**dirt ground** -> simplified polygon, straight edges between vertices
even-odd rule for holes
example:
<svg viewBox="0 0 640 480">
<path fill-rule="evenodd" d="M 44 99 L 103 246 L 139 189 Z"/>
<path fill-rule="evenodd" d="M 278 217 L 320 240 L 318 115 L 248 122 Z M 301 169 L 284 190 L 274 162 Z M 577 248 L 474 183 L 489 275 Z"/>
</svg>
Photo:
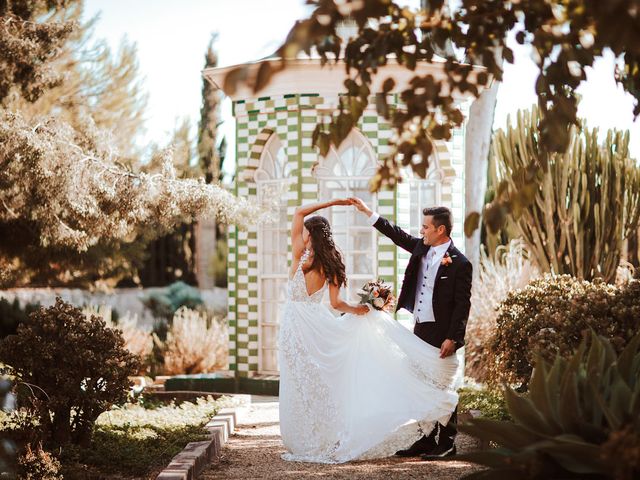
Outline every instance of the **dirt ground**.
<svg viewBox="0 0 640 480">
<path fill-rule="evenodd" d="M 239 423 L 235 432 L 224 447 L 219 461 L 213 463 L 197 478 L 200 480 L 329 478 L 342 479 L 404 479 L 425 478 L 437 480 L 454 480 L 481 469 L 477 465 L 459 461 L 421 461 L 419 457 L 409 458 L 392 457 L 373 461 L 350 462 L 345 464 L 334 465 L 288 462 L 281 459 L 281 454 L 285 451 L 280 439 L 277 398 L 263 398 L 253 402 L 240 413 Z M 456 442 L 459 453 L 467 452 L 476 448 L 475 440 L 465 435 L 459 433 Z"/>
</svg>

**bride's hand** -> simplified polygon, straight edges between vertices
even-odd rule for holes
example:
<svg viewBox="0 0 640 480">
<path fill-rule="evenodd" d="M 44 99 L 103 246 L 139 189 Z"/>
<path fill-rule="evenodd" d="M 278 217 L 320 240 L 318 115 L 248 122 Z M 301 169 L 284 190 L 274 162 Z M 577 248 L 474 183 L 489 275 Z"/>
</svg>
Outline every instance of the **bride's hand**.
<svg viewBox="0 0 640 480">
<path fill-rule="evenodd" d="M 355 309 L 354 314 L 359 315 L 363 315 L 367 314 L 370 310 L 368 306 L 366 305 L 360 304 L 355 307 Z"/>
</svg>

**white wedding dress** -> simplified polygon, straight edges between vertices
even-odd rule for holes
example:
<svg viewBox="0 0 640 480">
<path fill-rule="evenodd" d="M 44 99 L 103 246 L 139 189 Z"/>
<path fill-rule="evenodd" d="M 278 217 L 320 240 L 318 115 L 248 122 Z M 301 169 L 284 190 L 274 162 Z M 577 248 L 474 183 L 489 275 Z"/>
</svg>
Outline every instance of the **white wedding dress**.
<svg viewBox="0 0 640 480">
<path fill-rule="evenodd" d="M 384 312 L 374 310 L 362 316 L 347 314 L 337 318 L 321 302 L 327 284 L 309 297 L 301 265 L 307 260 L 310 251 L 305 251 L 298 268 L 287 286 L 287 300 L 282 313 L 279 337 L 280 395 L 280 424 L 282 440 L 288 452 L 283 455 L 284 460 L 326 463 L 340 463 L 356 459 L 378 458 L 393 455 L 397 450 L 407 448 L 424 434 L 429 434 L 437 421 L 445 425 L 459 400 L 454 387 L 459 360 L 457 355 L 439 359 L 439 349 L 424 342 Z"/>
</svg>

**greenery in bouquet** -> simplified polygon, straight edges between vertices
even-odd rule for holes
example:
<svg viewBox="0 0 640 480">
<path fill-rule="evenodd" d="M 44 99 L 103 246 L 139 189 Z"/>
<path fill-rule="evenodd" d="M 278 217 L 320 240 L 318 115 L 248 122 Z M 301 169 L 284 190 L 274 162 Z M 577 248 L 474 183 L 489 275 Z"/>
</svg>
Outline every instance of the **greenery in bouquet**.
<svg viewBox="0 0 640 480">
<path fill-rule="evenodd" d="M 374 309 L 387 311 L 392 309 L 395 304 L 395 298 L 389 285 L 385 284 L 382 280 L 378 279 L 379 280 L 367 282 L 358 293 L 360 297 L 360 304 L 371 305 Z"/>
</svg>

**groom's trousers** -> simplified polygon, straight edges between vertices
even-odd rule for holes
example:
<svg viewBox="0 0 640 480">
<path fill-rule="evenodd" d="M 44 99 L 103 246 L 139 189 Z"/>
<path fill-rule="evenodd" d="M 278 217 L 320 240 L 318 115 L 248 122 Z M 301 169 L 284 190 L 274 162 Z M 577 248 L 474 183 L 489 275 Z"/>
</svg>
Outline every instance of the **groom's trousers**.
<svg viewBox="0 0 640 480">
<path fill-rule="evenodd" d="M 416 323 L 414 327 L 414 334 L 427 343 L 437 348 L 440 348 L 442 334 L 438 331 L 437 327 L 434 323 L 428 322 L 430 323 Z M 438 430 L 438 445 L 448 445 L 453 446 L 455 438 L 457 434 L 457 406 L 446 425 L 437 424 L 436 427 Z"/>
<path fill-rule="evenodd" d="M 447 424 L 443 426 L 439 423 L 437 424 L 438 432 L 438 445 L 445 445 L 450 447 L 454 444 L 457 433 L 457 406 L 449 420 Z"/>
</svg>

